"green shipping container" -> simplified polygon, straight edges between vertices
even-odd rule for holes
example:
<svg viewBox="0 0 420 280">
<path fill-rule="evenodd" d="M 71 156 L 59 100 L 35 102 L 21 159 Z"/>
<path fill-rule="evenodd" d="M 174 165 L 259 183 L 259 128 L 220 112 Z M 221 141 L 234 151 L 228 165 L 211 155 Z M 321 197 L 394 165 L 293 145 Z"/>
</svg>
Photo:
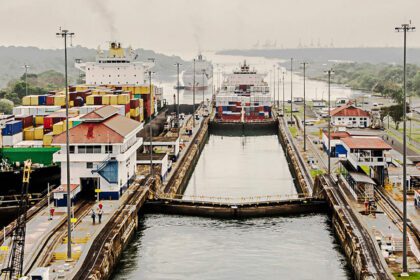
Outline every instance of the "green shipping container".
<svg viewBox="0 0 420 280">
<path fill-rule="evenodd" d="M 1 148 L 0 151 L 1 158 L 4 158 L 13 163 L 18 162 L 22 163 L 30 158 L 32 161 L 32 163 L 36 163 L 43 164 L 47 166 L 51 165 L 54 152 L 55 153 L 61 149 L 58 147 L 32 147 L 28 148 L 22 147 L 23 148 L 17 147 L 13 148 Z"/>
</svg>

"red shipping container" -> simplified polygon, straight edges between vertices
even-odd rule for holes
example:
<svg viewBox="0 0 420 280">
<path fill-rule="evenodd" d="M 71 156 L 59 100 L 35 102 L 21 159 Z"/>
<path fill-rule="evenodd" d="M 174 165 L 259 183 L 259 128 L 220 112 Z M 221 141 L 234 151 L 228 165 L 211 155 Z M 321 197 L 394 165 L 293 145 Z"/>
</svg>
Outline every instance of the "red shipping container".
<svg viewBox="0 0 420 280">
<path fill-rule="evenodd" d="M 45 130 L 52 129 L 53 123 L 53 118 L 48 116 L 44 117 L 44 123 L 43 121 L 44 129 Z"/>
<path fill-rule="evenodd" d="M 70 101 L 74 101 L 77 96 L 77 92 L 69 92 L 69 99 Z"/>
<path fill-rule="evenodd" d="M 135 108 L 136 108 L 140 106 L 140 100 L 138 99 L 131 99 L 130 102 L 130 108 L 134 109 Z"/>
<path fill-rule="evenodd" d="M 22 127 L 25 128 L 33 126 L 33 117 L 32 115 L 28 116 L 30 115 L 19 115 L 21 116 L 16 116 L 15 119 L 18 120 L 22 121 Z"/>
<path fill-rule="evenodd" d="M 94 96 L 94 105 L 102 105 L 102 95 L 97 95 L 99 96 Z"/>
<path fill-rule="evenodd" d="M 130 104 L 129 103 L 125 105 L 125 113 L 128 114 L 126 113 L 130 112 Z"/>
<path fill-rule="evenodd" d="M 54 96 L 47 96 L 46 99 L 46 105 L 54 105 Z"/>
</svg>

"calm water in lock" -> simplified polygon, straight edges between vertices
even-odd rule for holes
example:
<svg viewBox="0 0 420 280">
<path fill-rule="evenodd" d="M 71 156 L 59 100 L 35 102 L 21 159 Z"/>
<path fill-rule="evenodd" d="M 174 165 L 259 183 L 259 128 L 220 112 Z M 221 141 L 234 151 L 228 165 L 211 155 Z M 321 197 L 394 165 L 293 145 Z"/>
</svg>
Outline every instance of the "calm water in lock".
<svg viewBox="0 0 420 280">
<path fill-rule="evenodd" d="M 151 214 L 140 217 L 140 227 L 135 237 L 125 251 L 112 278 L 117 279 L 351 279 L 345 259 L 334 237 L 328 216 L 323 214 L 238 220 L 224 220 L 205 218 L 173 216 Z M 245 196 L 289 194 L 296 192 L 288 165 L 276 135 L 241 136 L 236 133 L 219 133 L 210 136 L 184 194 L 191 195 L 220 196 L 240 197 Z"/>
</svg>

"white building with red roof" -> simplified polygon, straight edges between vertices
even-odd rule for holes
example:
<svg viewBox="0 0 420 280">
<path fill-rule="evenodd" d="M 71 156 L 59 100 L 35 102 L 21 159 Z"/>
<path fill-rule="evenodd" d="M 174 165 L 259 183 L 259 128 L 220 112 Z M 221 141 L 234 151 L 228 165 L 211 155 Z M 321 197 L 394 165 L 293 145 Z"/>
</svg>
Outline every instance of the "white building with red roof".
<svg viewBox="0 0 420 280">
<path fill-rule="evenodd" d="M 366 111 L 356 107 L 350 104 L 350 105 L 341 106 L 331 110 L 331 123 L 336 126 L 357 127 L 371 127 L 371 118 L 370 113 Z"/>
<path fill-rule="evenodd" d="M 143 128 L 143 124 L 118 114 L 118 110 L 112 106 L 104 106 L 79 118 L 84 121 L 77 126 L 69 129 L 70 175 L 70 184 L 80 185 L 80 188 L 73 188 L 80 191 L 77 195 L 82 196 L 86 199 L 95 199 L 96 193 L 99 193 L 100 199 L 118 199 L 128 186 L 129 182 L 134 178 L 136 169 L 136 157 L 137 149 L 141 146 L 143 142 L 142 138 L 137 137 L 137 133 Z M 53 145 L 58 145 L 62 149 L 53 155 L 53 161 L 61 163 L 61 184 L 65 186 L 67 182 L 66 155 L 66 133 L 64 132 L 55 136 L 53 140 Z"/>
</svg>

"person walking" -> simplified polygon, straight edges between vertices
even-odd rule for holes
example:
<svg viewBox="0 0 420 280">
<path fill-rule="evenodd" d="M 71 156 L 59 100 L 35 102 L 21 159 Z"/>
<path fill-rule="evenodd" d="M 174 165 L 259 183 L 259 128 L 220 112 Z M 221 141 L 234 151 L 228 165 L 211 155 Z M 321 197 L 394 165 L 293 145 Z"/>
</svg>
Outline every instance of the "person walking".
<svg viewBox="0 0 420 280">
<path fill-rule="evenodd" d="M 54 207 L 50 207 L 49 212 L 49 220 L 52 220 L 53 218 L 54 213 L 55 211 Z"/>
<path fill-rule="evenodd" d="M 98 222 L 101 223 L 101 220 L 103 212 L 102 208 L 99 208 L 98 213 Z"/>
<path fill-rule="evenodd" d="M 91 218 L 92 216 L 93 224 L 95 224 L 96 214 L 94 209 L 92 209 Z"/>
</svg>

